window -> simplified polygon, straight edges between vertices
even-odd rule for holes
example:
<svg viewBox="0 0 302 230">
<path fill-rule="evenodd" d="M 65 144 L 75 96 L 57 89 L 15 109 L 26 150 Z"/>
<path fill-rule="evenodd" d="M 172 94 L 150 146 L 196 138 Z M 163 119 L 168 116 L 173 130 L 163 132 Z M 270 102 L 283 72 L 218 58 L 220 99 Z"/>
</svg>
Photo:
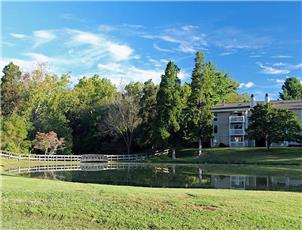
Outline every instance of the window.
<svg viewBox="0 0 302 230">
<path fill-rule="evenodd" d="M 217 118 L 217 113 L 214 113 L 214 121 L 215 121 L 219 120 Z"/>
<path fill-rule="evenodd" d="M 213 130 L 214 134 L 217 134 L 218 132 L 218 126 L 216 125 L 214 125 Z"/>
</svg>

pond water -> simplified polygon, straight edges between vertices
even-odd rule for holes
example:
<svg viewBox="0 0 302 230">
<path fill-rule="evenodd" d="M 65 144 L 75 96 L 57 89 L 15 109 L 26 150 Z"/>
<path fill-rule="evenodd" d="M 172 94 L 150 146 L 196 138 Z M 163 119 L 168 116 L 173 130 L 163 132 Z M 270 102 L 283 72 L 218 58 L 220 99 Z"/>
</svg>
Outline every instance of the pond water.
<svg viewBox="0 0 302 230">
<path fill-rule="evenodd" d="M 87 183 L 103 184 L 124 185 L 136 186 L 157 187 L 186 188 L 203 188 L 226 189 L 255 190 L 295 191 L 302 191 L 302 179 L 299 173 L 292 176 L 285 176 L 281 173 L 274 174 L 270 173 L 261 175 L 254 175 L 244 169 L 245 165 L 241 171 L 246 171 L 247 174 L 240 172 L 233 175 L 228 172 L 213 170 L 209 170 L 207 165 L 154 164 L 136 163 L 82 163 L 74 165 L 59 165 L 37 166 L 29 168 L 20 168 L 8 170 L 9 173 L 29 177 L 59 180 L 65 181 Z M 217 165 L 218 168 L 223 166 Z"/>
</svg>

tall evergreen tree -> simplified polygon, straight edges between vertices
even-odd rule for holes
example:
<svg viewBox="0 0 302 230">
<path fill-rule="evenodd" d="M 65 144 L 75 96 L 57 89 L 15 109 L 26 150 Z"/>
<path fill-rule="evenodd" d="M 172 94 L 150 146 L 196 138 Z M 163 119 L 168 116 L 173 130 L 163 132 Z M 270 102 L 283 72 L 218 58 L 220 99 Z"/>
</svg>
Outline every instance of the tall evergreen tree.
<svg viewBox="0 0 302 230">
<path fill-rule="evenodd" d="M 23 103 L 24 98 L 22 96 L 21 72 L 18 66 L 10 62 L 9 64 L 5 66 L 3 70 L 3 74 L 4 74 L 1 79 L 1 113 L 4 115 L 8 115 L 13 113 L 19 111 Z"/>
<path fill-rule="evenodd" d="M 282 93 L 280 93 L 280 98 L 283 100 L 293 100 L 302 99 L 302 84 L 300 80 L 295 77 L 289 77 L 291 78 L 287 78 L 282 87 Z"/>
<path fill-rule="evenodd" d="M 147 81 L 144 84 L 142 92 L 142 96 L 139 103 L 140 107 L 139 114 L 140 117 L 142 122 L 140 127 L 141 133 L 140 141 L 139 142 L 146 147 L 152 147 L 152 143 L 154 138 L 155 120 L 156 116 L 156 97 L 158 90 L 158 86 L 153 83 L 151 79 Z"/>
<path fill-rule="evenodd" d="M 199 144 L 199 155 L 203 154 L 202 153 L 202 142 L 210 139 L 212 135 L 212 122 L 213 116 L 211 111 L 213 104 L 213 76 L 215 75 L 215 71 L 210 64 L 206 64 L 204 56 L 201 52 L 197 52 L 195 59 L 195 66 L 193 70 L 192 76 L 191 87 L 191 94 L 188 100 L 188 114 L 187 125 L 188 133 L 189 138 L 195 140 L 197 139 Z"/>
<path fill-rule="evenodd" d="M 157 125 L 156 130 L 156 136 L 163 146 L 167 146 L 172 147 L 172 157 L 175 158 L 175 141 L 176 135 L 180 128 L 179 120 L 181 113 L 182 109 L 181 96 L 181 84 L 180 80 L 177 76 L 180 70 L 174 63 L 170 61 L 167 65 L 165 72 L 165 74 L 161 76 L 161 80 L 158 93 L 157 94 L 157 114 L 156 121 Z"/>
</svg>

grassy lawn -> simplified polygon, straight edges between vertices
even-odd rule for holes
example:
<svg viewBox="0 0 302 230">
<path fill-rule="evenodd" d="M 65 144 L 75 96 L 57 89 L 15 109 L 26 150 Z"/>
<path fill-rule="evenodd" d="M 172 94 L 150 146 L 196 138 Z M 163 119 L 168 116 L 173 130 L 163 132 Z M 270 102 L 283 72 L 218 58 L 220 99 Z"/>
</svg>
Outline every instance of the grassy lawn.
<svg viewBox="0 0 302 230">
<path fill-rule="evenodd" d="M 42 161 L 44 162 L 34 161 L 21 160 L 9 159 L 1 158 L 0 161 L 0 172 L 2 172 L 10 168 L 15 168 L 19 167 L 23 168 L 35 166 L 39 165 L 43 165 L 60 164 L 76 164 L 80 162 L 70 161 Z"/>
<path fill-rule="evenodd" d="M 302 193 L 221 190 L 199 189 L 175 189 L 153 188 L 85 184 L 7 176 L 2 176 L 2 229 L 115 229 L 165 229 L 169 228 L 184 229 L 200 229 L 204 228 L 227 229 L 297 229 L 301 228 L 302 198 Z"/>
<path fill-rule="evenodd" d="M 181 149 L 175 152 L 178 159 L 174 160 L 167 156 L 155 157 L 149 160 L 149 162 L 158 162 L 189 163 L 204 163 L 227 164 L 252 164 L 275 165 L 302 165 L 302 148 L 272 148 L 268 151 L 264 148 L 214 148 L 204 149 L 204 155 L 200 158 L 196 156 L 199 149 L 189 148 L 191 149 Z"/>
</svg>

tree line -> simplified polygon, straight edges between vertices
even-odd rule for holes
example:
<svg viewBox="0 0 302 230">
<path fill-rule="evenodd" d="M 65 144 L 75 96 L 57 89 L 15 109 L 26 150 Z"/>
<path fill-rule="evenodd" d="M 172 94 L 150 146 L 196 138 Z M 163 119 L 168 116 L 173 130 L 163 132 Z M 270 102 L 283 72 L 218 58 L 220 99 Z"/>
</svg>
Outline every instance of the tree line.
<svg viewBox="0 0 302 230">
<path fill-rule="evenodd" d="M 212 116 L 211 109 L 213 105 L 223 102 L 238 102 L 249 101 L 249 95 L 237 93 L 240 84 L 229 75 L 217 69 L 214 63 L 206 61 L 203 52 L 196 52 L 195 65 L 192 73 L 191 82 L 182 84 L 178 76 L 180 69 L 176 64 L 170 61 L 167 65 L 159 86 L 150 80 L 143 83 L 137 82 L 131 82 L 118 90 L 110 80 L 97 75 L 81 78 L 76 85 L 71 86 L 71 77 L 68 73 L 60 76 L 48 73 L 44 65 L 41 65 L 30 73 L 22 73 L 17 65 L 10 63 L 4 67 L 1 79 L 1 149 L 22 153 L 53 153 L 76 154 L 99 153 L 131 153 L 135 151 L 160 149 L 170 147 L 175 154 L 175 148 L 179 146 L 191 146 L 198 143 L 201 155 L 202 146 L 208 144 L 212 134 Z M 283 92 L 280 96 L 284 99 L 302 99 L 301 82 L 298 91 L 296 88 L 296 82 L 286 82 L 282 88 Z"/>
</svg>

